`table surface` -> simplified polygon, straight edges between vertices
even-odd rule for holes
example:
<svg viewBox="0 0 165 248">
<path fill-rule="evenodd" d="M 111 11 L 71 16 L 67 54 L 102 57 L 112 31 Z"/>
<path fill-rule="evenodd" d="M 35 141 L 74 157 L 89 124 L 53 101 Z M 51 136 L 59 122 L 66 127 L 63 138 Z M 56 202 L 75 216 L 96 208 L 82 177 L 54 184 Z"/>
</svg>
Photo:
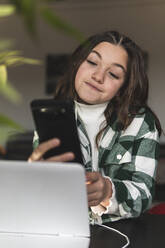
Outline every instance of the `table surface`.
<svg viewBox="0 0 165 248">
<path fill-rule="evenodd" d="M 107 226 L 114 228 L 127 235 L 130 241 L 130 245 L 127 247 L 132 248 L 165 248 L 165 215 L 160 215 L 144 214 L 138 218 L 121 220 L 120 221 L 108 223 Z M 90 244 L 89 248 L 111 248 L 111 247 L 115 248 L 124 246 L 126 243 L 126 239 L 117 233 L 108 230 L 102 227 L 96 225 L 91 227 L 91 237 Z"/>
</svg>

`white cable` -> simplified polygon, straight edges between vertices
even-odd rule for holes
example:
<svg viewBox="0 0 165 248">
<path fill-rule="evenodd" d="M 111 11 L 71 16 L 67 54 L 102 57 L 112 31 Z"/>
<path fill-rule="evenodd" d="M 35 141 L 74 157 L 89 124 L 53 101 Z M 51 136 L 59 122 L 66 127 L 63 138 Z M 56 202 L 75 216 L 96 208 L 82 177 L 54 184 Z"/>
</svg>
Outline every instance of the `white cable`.
<svg viewBox="0 0 165 248">
<path fill-rule="evenodd" d="M 129 240 L 128 236 L 118 230 L 104 225 L 100 224 L 95 224 L 97 225 L 110 230 L 115 232 L 119 234 L 125 238 L 127 242 L 124 246 L 120 247 L 122 248 L 125 248 L 130 244 L 130 240 Z"/>
</svg>

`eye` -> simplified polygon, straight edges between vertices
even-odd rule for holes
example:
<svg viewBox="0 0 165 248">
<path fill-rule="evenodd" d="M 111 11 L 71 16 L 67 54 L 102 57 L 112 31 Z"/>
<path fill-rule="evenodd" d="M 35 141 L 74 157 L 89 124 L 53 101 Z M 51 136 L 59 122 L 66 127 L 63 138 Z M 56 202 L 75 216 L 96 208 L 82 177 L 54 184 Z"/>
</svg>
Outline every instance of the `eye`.
<svg viewBox="0 0 165 248">
<path fill-rule="evenodd" d="M 119 77 L 115 74 L 111 72 L 109 72 L 110 76 L 111 76 L 116 79 L 119 79 Z"/>
<path fill-rule="evenodd" d="M 88 59 L 87 58 L 87 62 L 92 65 L 98 65 L 96 63 Z"/>
</svg>

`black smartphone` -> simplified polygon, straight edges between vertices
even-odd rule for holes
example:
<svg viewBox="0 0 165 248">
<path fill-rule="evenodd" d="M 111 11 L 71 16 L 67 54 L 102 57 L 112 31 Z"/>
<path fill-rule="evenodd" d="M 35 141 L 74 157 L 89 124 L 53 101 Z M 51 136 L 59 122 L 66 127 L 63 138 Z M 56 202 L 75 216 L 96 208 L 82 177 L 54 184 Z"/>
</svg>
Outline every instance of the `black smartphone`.
<svg viewBox="0 0 165 248">
<path fill-rule="evenodd" d="M 45 153 L 44 158 L 46 158 L 57 155 L 67 152 L 73 152 L 75 155 L 75 159 L 71 162 L 77 162 L 83 164 L 82 156 L 78 134 L 77 129 L 74 108 L 74 102 L 69 100 L 63 101 L 58 101 L 54 99 L 38 99 L 31 102 L 31 109 L 36 129 L 38 133 L 39 137 L 39 143 L 46 141 L 53 138 L 59 138 L 61 142 L 60 146 L 57 147 L 50 150 Z"/>
</svg>

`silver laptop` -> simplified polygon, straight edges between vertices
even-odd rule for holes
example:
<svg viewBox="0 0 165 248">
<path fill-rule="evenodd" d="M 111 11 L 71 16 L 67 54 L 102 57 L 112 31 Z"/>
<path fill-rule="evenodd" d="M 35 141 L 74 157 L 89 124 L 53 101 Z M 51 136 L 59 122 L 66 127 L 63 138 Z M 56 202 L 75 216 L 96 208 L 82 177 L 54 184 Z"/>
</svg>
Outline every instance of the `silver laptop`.
<svg viewBox="0 0 165 248">
<path fill-rule="evenodd" d="M 36 162 L 31 163 L 20 161 L 0 161 L 0 247 L 7 248 L 32 248 L 36 247 L 45 248 L 51 248 L 55 247 L 60 248 L 70 247 L 73 248 L 87 248 L 89 244 L 90 230 L 89 232 L 88 212 L 87 197 L 85 183 L 85 176 L 84 169 L 81 165 L 73 163 L 58 163 Z"/>
</svg>

